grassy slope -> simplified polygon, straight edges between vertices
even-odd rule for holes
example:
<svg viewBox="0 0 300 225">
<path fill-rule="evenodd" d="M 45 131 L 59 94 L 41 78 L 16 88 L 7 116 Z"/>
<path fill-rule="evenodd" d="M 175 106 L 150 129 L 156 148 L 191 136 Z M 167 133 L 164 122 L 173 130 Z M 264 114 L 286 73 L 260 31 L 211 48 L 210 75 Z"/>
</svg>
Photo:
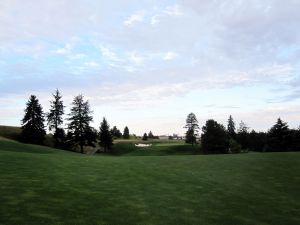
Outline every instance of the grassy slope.
<svg viewBox="0 0 300 225">
<path fill-rule="evenodd" d="M 16 140 L 18 139 L 21 132 L 21 131 L 20 127 L 8 126 L 0 125 L 0 136 L 11 139 Z"/>
<path fill-rule="evenodd" d="M 152 224 L 283 224 L 300 224 L 299 212 L 300 206 L 299 188 L 300 182 L 300 153 L 278 153 L 226 155 L 219 155 L 167 156 L 129 157 L 97 156 L 93 157 L 36 146 L 26 145 L 0 140 L 0 225 L 13 224 Z"/>
</svg>

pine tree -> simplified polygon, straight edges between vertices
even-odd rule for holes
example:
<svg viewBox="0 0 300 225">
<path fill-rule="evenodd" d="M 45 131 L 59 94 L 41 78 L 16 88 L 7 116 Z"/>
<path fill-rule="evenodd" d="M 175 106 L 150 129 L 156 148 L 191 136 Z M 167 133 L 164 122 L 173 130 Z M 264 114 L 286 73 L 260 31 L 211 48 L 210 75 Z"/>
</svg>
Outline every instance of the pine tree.
<svg viewBox="0 0 300 225">
<path fill-rule="evenodd" d="M 130 135 L 129 134 L 129 130 L 127 126 L 124 128 L 123 137 L 125 139 L 129 139 Z"/>
<path fill-rule="evenodd" d="M 68 125 L 68 136 L 71 140 L 70 141 L 75 145 L 79 144 L 81 153 L 83 153 L 83 147 L 89 140 L 88 135 L 92 129 L 89 124 L 92 120 L 93 122 L 93 118 L 91 115 L 92 111 L 90 109 L 89 103 L 88 101 L 84 101 L 83 96 L 81 93 L 80 95 L 76 96 L 73 101 L 72 103 L 73 107 L 71 108 L 68 120 L 70 122 Z"/>
<path fill-rule="evenodd" d="M 288 150 L 290 143 L 290 139 L 289 141 L 290 135 L 290 131 L 286 122 L 284 122 L 279 118 L 278 117 L 277 123 L 269 130 L 267 140 L 267 146 L 266 150 L 269 151 L 284 151 Z"/>
<path fill-rule="evenodd" d="M 228 120 L 227 131 L 229 135 L 229 137 L 235 139 L 236 134 L 235 129 L 235 123 L 231 115 L 230 116 Z"/>
<path fill-rule="evenodd" d="M 107 152 L 111 150 L 113 145 L 113 137 L 109 129 L 109 124 L 108 124 L 106 119 L 104 117 L 103 120 L 100 125 L 99 140 L 100 140 L 99 143 L 102 148 L 103 146 L 104 152 Z"/>
<path fill-rule="evenodd" d="M 189 143 L 193 145 L 196 143 L 196 136 L 197 138 L 199 128 L 198 121 L 194 113 L 191 113 L 187 116 L 185 128 L 187 128 L 186 137 L 185 139 L 186 143 Z"/>
<path fill-rule="evenodd" d="M 148 139 L 147 133 L 144 133 L 142 140 L 145 141 L 149 140 Z"/>
<path fill-rule="evenodd" d="M 122 134 L 120 130 L 116 128 L 118 127 L 114 126 L 111 130 L 111 132 L 114 138 L 121 138 L 122 136 Z"/>
<path fill-rule="evenodd" d="M 54 100 L 52 101 L 50 101 L 50 111 L 47 115 L 47 119 L 48 125 L 50 131 L 54 129 L 54 137 L 57 145 L 59 143 L 59 139 L 61 142 L 63 138 L 64 140 L 64 132 L 61 127 L 59 126 L 63 124 L 63 119 L 62 117 L 64 113 L 64 107 L 61 94 L 60 93 L 57 89 L 55 92 L 55 94 L 52 94 L 54 98 Z"/>
<path fill-rule="evenodd" d="M 152 132 L 151 130 L 148 135 L 149 140 L 150 139 L 153 139 L 154 137 L 153 133 Z"/>
<path fill-rule="evenodd" d="M 22 126 L 21 139 L 23 142 L 37 144 L 42 144 L 46 133 L 45 129 L 44 122 L 45 121 L 43 112 L 42 107 L 39 103 L 39 100 L 37 99 L 35 95 L 31 95 L 29 100 L 26 104 L 25 114 L 23 119 L 22 120 Z"/>
<path fill-rule="evenodd" d="M 247 126 L 242 120 L 239 125 L 239 127 L 237 131 L 236 137 L 236 141 L 241 145 L 242 149 L 248 149 L 250 148 L 249 131 L 249 127 L 247 127 Z"/>
</svg>

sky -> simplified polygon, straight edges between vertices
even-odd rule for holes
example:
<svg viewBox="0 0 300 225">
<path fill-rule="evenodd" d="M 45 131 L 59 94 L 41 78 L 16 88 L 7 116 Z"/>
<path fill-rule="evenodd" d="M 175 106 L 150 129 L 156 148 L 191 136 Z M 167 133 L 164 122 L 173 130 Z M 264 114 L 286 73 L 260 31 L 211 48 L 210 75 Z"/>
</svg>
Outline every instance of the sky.
<svg viewBox="0 0 300 225">
<path fill-rule="evenodd" d="M 194 0 L 112 0 L 108 1 L 84 0 L 53 0 L 49 1 L 31 0 L 0 0 L 0 124 L 19 126 L 24 113 L 25 105 L 31 94 L 36 95 L 43 107 L 44 113 L 48 111 L 52 94 L 58 88 L 62 94 L 67 115 L 74 97 L 80 93 L 89 101 L 94 117 L 92 125 L 98 128 L 102 118 L 106 117 L 111 126 L 115 125 L 122 130 L 128 125 L 130 132 L 140 135 L 151 130 L 155 135 L 185 134 L 184 126 L 187 115 L 191 112 L 196 114 L 201 128 L 207 119 L 214 119 L 226 125 L 229 115 L 232 115 L 237 125 L 242 120 L 252 129 L 259 131 L 267 131 L 280 116 L 292 129 L 300 126 L 300 0 L 294 0 Z"/>
</svg>

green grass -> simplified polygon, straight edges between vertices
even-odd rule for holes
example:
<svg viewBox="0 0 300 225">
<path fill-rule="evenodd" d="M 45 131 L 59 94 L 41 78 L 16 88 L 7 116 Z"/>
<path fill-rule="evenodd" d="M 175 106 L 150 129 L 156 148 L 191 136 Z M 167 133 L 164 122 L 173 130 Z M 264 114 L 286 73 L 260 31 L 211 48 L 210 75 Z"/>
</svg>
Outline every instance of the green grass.
<svg viewBox="0 0 300 225">
<path fill-rule="evenodd" d="M 19 138 L 19 136 L 21 132 L 21 128 L 19 127 L 12 126 L 8 126 L 0 125 L 0 136 L 3 137 L 15 140 L 18 140 Z"/>
<path fill-rule="evenodd" d="M 118 142 L 114 144 L 113 149 L 113 153 L 114 155 L 125 156 L 159 156 L 182 155 L 200 154 L 200 149 L 198 145 L 197 146 L 193 146 L 183 143 L 185 142 L 179 141 L 169 141 L 165 142 L 159 141 L 161 142 L 155 141 L 144 142 L 138 141 L 140 142 Z M 152 144 L 148 147 L 137 147 L 134 145 L 138 143 Z"/>
<path fill-rule="evenodd" d="M 214 224 L 230 225 L 235 224 L 275 224 L 300 224 L 300 197 L 299 193 L 300 181 L 300 153 L 260 153 L 228 155 L 201 155 L 145 156 L 107 156 L 103 155 L 89 156 L 38 146 L 28 145 L 0 140 L 0 225 L 63 224 L 69 225 L 76 224 Z"/>
</svg>

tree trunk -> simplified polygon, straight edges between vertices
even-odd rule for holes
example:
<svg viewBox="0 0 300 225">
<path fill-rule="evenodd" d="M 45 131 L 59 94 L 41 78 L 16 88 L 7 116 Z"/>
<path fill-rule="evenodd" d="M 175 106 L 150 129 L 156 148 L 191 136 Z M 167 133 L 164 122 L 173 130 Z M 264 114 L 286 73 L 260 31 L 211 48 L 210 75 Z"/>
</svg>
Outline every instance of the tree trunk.
<svg viewBox="0 0 300 225">
<path fill-rule="evenodd" d="M 84 144 L 80 143 L 80 151 L 83 155 L 83 145 Z"/>
</svg>

